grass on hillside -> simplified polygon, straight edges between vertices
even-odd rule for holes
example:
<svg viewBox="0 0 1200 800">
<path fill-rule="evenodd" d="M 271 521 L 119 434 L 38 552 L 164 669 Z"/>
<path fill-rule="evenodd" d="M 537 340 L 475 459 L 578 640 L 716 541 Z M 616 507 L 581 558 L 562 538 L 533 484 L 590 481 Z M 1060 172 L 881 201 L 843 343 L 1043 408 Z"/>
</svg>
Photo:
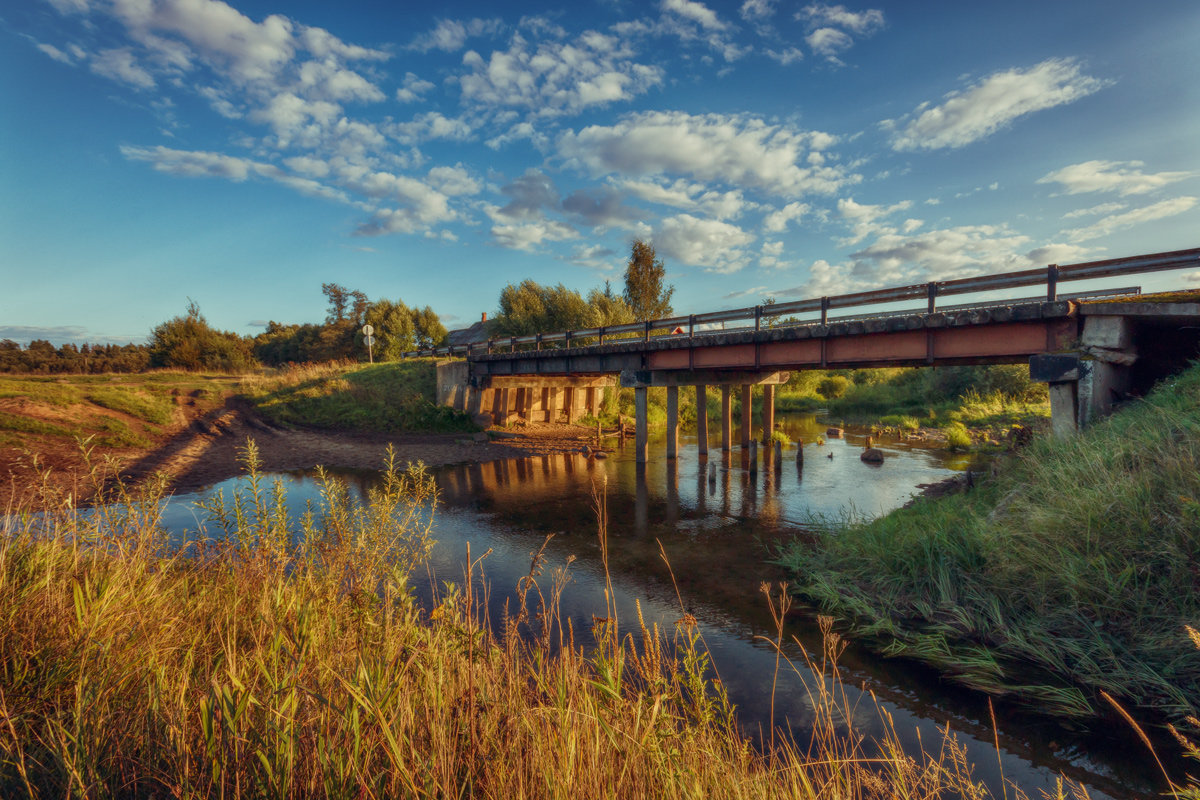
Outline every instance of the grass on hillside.
<svg viewBox="0 0 1200 800">
<path fill-rule="evenodd" d="M 849 622 L 856 635 L 875 639 L 886 653 L 922 659 L 969 686 L 1031 702 L 1053 714 L 1085 717 L 1108 708 L 1099 699 L 1101 690 L 1158 718 L 1178 719 L 1200 716 L 1200 654 L 1190 641 L 1184 626 L 1200 627 L 1200 374 L 1198 365 L 1158 387 L 1145 399 L 1070 439 L 1037 441 L 1002 464 L 998 475 L 971 493 L 921 501 L 872 522 L 829 529 L 788 549 L 781 559 L 794 573 L 795 589 L 802 596 Z"/>
<path fill-rule="evenodd" d="M 0 524 L 0 794 L 36 797 L 120 797 L 425 798 L 467 797 L 984 798 L 953 739 L 924 755 L 904 755 L 893 735 L 880 743 L 881 755 L 868 758 L 838 720 L 853 719 L 834 681 L 818 680 L 813 688 L 818 720 L 811 744 L 770 738 L 776 745 L 762 756 L 738 731 L 719 685 L 709 679 L 705 652 L 686 616 L 671 635 L 599 608 L 592 635 L 566 626 L 557 605 L 569 577 L 564 567 L 548 571 L 538 553 L 518 587 L 519 602 L 496 631 L 479 615 L 480 555 L 461 584 L 447 584 L 428 615 L 416 606 L 407 584 L 429 546 L 434 486 L 420 469 L 399 474 L 389 463 L 384 483 L 363 502 L 353 500 L 343 485 L 326 479 L 321 501 L 299 520 L 288 518 L 283 488 L 263 485 L 250 448 L 249 487 L 228 503 L 205 504 L 223 537 L 173 549 L 157 524 L 162 488 L 134 497 L 120 487 L 87 515 L 59 502 L 47 516 L 7 515 Z"/>
<path fill-rule="evenodd" d="M 454 432 L 476 430 L 468 415 L 436 404 L 436 359 L 410 359 L 405 361 L 367 365 L 307 365 L 245 380 L 244 393 L 264 417 L 286 425 L 299 425 L 321 429 L 391 432 Z"/>
</svg>

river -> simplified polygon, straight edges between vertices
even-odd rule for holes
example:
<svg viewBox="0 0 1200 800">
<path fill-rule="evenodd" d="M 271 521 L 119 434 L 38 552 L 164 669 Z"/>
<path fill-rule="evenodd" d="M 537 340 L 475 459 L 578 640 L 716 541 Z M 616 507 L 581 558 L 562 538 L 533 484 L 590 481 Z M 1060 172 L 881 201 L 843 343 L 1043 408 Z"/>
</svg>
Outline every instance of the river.
<svg viewBox="0 0 1200 800">
<path fill-rule="evenodd" d="M 493 620 L 498 620 L 519 579 L 529 572 L 531 556 L 546 541 L 547 573 L 574 558 L 561 608 L 581 639 L 589 637 L 593 615 L 605 615 L 605 579 L 597 528 L 596 495 L 607 509 L 610 575 L 624 631 L 636 625 L 635 599 L 647 622 L 669 632 L 685 611 L 693 615 L 745 731 L 752 736 L 769 729 L 775 630 L 760 584 L 785 580 L 784 571 L 768 562 L 774 549 L 814 524 L 881 515 L 909 500 L 921 484 L 938 482 L 968 467 L 968 459 L 886 437 L 875 443 L 886 455 L 882 466 L 859 460 L 866 433 L 848 428 L 846 437 L 813 444 L 826 428 L 811 415 L 785 413 L 778 421 L 790 438 L 806 441 L 802 466 L 788 447 L 779 469 L 762 465 L 752 474 L 736 448 L 731 459 L 711 446 L 708 464 L 698 461 L 694 436 L 681 436 L 680 459 L 668 462 L 663 442 L 651 440 L 649 464 L 634 464 L 632 442 L 605 460 L 572 453 L 445 467 L 433 471 L 442 496 L 433 534 L 437 541 L 428 574 L 418 576 L 418 593 L 426 602 L 443 580 L 462 581 L 468 542 L 473 558 L 492 550 L 482 563 Z M 838 661 L 855 728 L 870 737 L 882 734 L 881 709 L 889 717 L 901 743 L 912 752 L 935 749 L 948 725 L 966 749 L 976 777 L 1001 797 L 1001 776 L 1033 797 L 1052 790 L 1060 774 L 1087 787 L 1092 797 L 1134 798 L 1161 791 L 1157 772 L 1131 732 L 1074 732 L 1013 704 L 997 704 L 994 731 L 985 696 L 942 681 L 934 671 L 911 662 L 883 658 L 850 642 Z M 803 665 L 803 650 L 819 657 L 822 641 L 814 611 L 795 607 L 786 622 L 784 651 L 796 668 L 781 668 L 775 692 L 775 721 L 804 743 L 814 714 L 807 687 L 816 679 Z M 219 490 L 228 498 L 241 479 L 232 479 L 202 492 L 174 496 L 164 513 L 164 524 L 173 530 L 196 529 L 202 520 L 194 502 Z M 317 494 L 317 483 L 310 473 L 279 474 L 297 511 Z M 375 473 L 343 472 L 337 474 L 361 493 L 376 477 Z"/>
</svg>

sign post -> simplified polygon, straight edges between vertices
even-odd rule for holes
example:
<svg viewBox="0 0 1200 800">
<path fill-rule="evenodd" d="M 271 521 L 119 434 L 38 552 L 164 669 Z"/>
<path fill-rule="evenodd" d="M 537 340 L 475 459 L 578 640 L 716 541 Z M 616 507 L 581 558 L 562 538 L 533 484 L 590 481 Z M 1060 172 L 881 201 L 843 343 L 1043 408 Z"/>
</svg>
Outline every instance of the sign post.
<svg viewBox="0 0 1200 800">
<path fill-rule="evenodd" d="M 369 363 L 373 364 L 373 345 L 375 340 L 373 336 L 374 330 L 373 325 L 367 324 L 363 326 L 362 331 L 366 345 L 368 346 L 369 359 Z"/>
</svg>

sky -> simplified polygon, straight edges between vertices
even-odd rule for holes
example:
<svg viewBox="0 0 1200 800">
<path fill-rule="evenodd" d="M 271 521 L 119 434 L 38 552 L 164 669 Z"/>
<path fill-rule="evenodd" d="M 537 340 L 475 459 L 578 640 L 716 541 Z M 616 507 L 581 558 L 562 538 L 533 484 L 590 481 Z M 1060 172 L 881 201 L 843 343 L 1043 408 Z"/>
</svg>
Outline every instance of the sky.
<svg viewBox="0 0 1200 800">
<path fill-rule="evenodd" d="M 212 325 L 249 336 L 269 322 L 321 322 L 325 313 L 324 282 L 436 310 L 448 328 L 464 327 L 496 311 L 501 288 L 526 279 L 588 291 L 609 281 L 619 291 L 633 239 L 653 242 L 683 314 L 913 283 L 1200 246 L 1200 4 L 1196 0 L 816 3 L 781 0 L 578 0 L 574 3 L 222 0 L 0 0 L 0 339 L 137 343 L 194 300 Z M 1140 276 L 1143 289 L 1200 288 L 1200 272 Z"/>
</svg>

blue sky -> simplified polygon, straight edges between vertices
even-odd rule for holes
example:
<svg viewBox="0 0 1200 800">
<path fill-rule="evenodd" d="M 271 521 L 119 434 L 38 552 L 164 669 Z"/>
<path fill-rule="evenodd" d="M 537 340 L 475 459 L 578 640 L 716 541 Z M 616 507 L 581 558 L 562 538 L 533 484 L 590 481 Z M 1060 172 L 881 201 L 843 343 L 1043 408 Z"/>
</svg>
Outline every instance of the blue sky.
<svg viewBox="0 0 1200 800">
<path fill-rule="evenodd" d="M 494 312 L 501 287 L 526 278 L 586 290 L 610 280 L 619 287 L 632 238 L 651 239 L 667 266 L 680 313 L 1037 266 L 1200 246 L 1200 5 L 1195 2 L 886 2 L 844 5 L 770 0 L 735 2 L 583 0 L 571 5 L 373 0 L 352 3 L 191 0 L 16 0 L 0 4 L 0 338 L 137 342 L 194 298 L 213 325 L 253 335 L 268 321 L 320 321 L 324 281 L 437 310 L 452 329 Z M 1141 279 L 1146 289 L 1200 286 L 1200 272 Z"/>
</svg>

